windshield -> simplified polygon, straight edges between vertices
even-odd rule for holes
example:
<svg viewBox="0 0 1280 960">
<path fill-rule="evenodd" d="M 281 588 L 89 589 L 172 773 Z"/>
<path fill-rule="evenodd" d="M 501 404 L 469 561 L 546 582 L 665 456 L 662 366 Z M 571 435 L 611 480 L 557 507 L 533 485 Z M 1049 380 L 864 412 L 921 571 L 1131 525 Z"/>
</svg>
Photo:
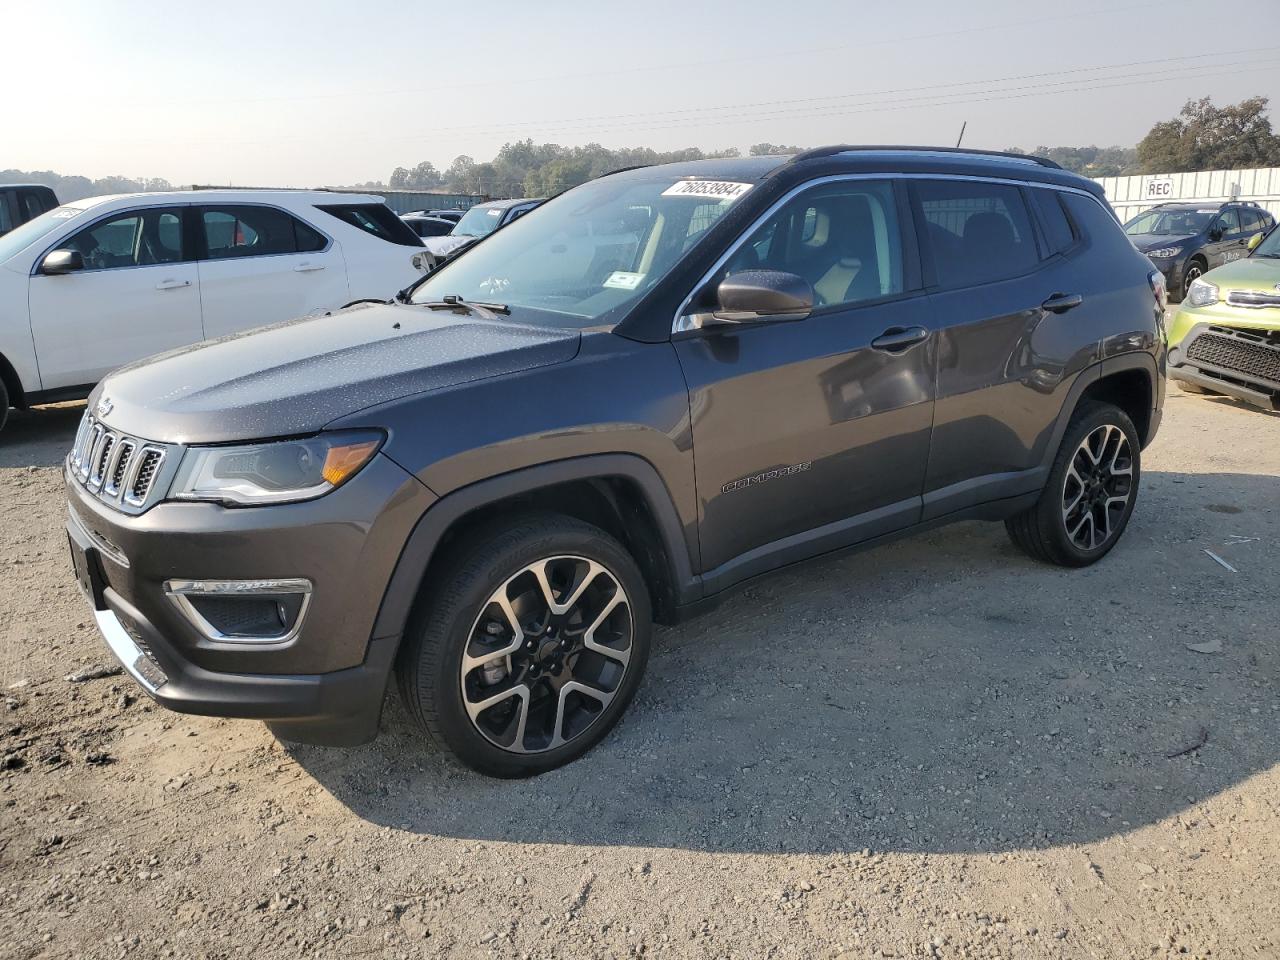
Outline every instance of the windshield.
<svg viewBox="0 0 1280 960">
<path fill-rule="evenodd" d="M 1191 210 L 1174 210 L 1172 211 L 1149 211 L 1134 218 L 1125 224 L 1125 233 L 1131 236 L 1138 235 L 1184 236 L 1197 234 L 1206 228 L 1215 216 L 1215 211 Z"/>
<path fill-rule="evenodd" d="M 522 322 L 584 326 L 646 294 L 727 210 L 751 188 L 749 184 L 705 181 L 605 177 L 573 189 L 534 210 L 430 276 L 413 292 L 412 302 L 438 301 L 448 295 L 547 312 L 545 322 L 537 317 L 521 318 Z"/>
<path fill-rule="evenodd" d="M 70 219 L 82 213 L 84 209 L 68 206 L 62 206 L 45 213 L 19 226 L 0 237 L 0 264 L 53 231 Z"/>
<path fill-rule="evenodd" d="M 1253 252 L 1253 256 L 1257 257 L 1272 258 L 1280 259 L 1280 229 L 1273 227 Z"/>
<path fill-rule="evenodd" d="M 452 235 L 459 236 L 483 237 L 493 232 L 499 226 L 504 209 L 488 207 L 473 207 L 462 217 L 452 230 Z"/>
</svg>

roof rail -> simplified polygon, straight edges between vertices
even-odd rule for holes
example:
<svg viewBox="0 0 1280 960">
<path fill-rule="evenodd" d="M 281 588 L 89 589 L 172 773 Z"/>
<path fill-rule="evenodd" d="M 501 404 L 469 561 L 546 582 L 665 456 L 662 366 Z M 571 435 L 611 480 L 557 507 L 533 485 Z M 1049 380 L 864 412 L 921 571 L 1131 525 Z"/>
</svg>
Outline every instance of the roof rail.
<svg viewBox="0 0 1280 960">
<path fill-rule="evenodd" d="M 912 145 L 852 145 L 844 144 L 814 148 L 795 155 L 788 162 L 793 163 L 851 152 L 881 152 L 890 151 L 936 153 L 1014 159 L 1037 164 L 1051 169 L 1062 169 L 1059 164 L 1047 158 L 1028 154 L 966 148 Z"/>
</svg>

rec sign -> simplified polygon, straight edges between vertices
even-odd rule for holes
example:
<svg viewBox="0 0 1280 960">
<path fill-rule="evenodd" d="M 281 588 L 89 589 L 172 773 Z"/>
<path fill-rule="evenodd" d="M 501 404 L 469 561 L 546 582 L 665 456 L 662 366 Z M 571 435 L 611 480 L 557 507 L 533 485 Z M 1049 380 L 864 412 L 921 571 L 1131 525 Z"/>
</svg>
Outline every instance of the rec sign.
<svg viewBox="0 0 1280 960">
<path fill-rule="evenodd" d="M 1157 177 L 1146 180 L 1144 198 L 1148 200 L 1166 200 L 1172 198 L 1174 194 L 1173 177 Z"/>
</svg>

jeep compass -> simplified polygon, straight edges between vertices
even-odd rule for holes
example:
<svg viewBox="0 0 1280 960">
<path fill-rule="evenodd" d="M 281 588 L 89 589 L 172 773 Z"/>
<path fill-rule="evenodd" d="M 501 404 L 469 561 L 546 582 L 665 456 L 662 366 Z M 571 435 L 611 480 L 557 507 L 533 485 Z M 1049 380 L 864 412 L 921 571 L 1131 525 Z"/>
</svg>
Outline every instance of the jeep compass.
<svg viewBox="0 0 1280 960">
<path fill-rule="evenodd" d="M 115 371 L 96 388 L 65 466 L 72 564 L 106 642 L 133 678 L 158 702 L 177 711 L 265 720 L 280 737 L 339 746 L 373 738 L 391 677 L 423 732 L 472 767 L 498 777 L 537 774 L 580 756 L 610 731 L 639 687 L 649 652 L 651 621 L 675 622 L 724 598 L 736 584 L 799 561 L 965 519 L 1002 520 L 1020 548 L 1040 561 L 1076 568 L 1102 559 L 1121 538 L 1138 498 L 1141 452 L 1159 427 L 1165 378 L 1164 280 L 1129 242 L 1097 186 L 1042 159 L 944 149 L 836 146 L 789 156 L 714 160 L 625 170 L 569 190 L 473 246 L 396 297 L 177 350 Z"/>
</svg>

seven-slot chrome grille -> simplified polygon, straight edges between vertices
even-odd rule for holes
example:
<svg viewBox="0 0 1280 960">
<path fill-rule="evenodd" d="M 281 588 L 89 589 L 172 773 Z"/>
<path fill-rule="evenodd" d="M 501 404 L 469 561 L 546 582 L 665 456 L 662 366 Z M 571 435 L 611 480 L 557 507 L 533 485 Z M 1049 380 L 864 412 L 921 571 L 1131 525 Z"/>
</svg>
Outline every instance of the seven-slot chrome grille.
<svg viewBox="0 0 1280 960">
<path fill-rule="evenodd" d="M 72 477 L 100 500 L 131 513 L 141 512 L 163 497 L 175 452 L 167 445 L 151 442 L 113 430 L 87 411 L 78 430 L 74 445 L 68 459 L 68 468 Z"/>
</svg>

